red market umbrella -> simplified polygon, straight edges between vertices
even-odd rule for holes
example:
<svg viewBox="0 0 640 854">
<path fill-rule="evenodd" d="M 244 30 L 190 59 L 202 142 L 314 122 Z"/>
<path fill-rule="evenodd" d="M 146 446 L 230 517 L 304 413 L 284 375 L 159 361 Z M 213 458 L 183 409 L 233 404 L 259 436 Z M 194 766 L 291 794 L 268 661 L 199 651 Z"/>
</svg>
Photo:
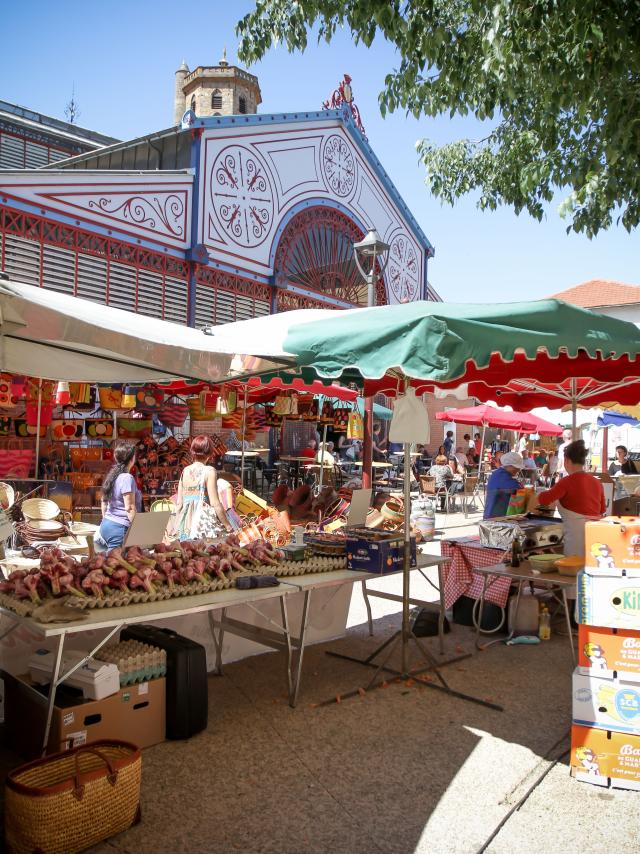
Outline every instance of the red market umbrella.
<svg viewBox="0 0 640 854">
<path fill-rule="evenodd" d="M 522 432 L 536 432 L 536 425 L 534 419 L 527 414 L 501 410 L 483 403 L 483 405 L 449 410 L 436 413 L 436 419 L 443 421 L 473 425 L 480 425 L 484 427 L 492 427 L 515 430 Z"/>
<path fill-rule="evenodd" d="M 561 436 L 564 428 L 558 425 L 548 421 L 532 413 L 526 413 L 527 420 L 533 420 L 536 424 L 536 429 L 534 432 L 540 435 L 555 436 Z"/>
</svg>

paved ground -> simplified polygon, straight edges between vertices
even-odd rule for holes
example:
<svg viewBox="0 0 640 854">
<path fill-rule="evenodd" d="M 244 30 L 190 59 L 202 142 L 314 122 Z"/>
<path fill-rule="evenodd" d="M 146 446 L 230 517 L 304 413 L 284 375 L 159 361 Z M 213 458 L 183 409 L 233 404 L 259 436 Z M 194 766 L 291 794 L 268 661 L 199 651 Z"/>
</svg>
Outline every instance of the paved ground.
<svg viewBox="0 0 640 854">
<path fill-rule="evenodd" d="M 368 637 L 362 600 L 357 590 L 353 598 L 347 637 L 309 649 L 299 707 L 292 711 L 281 693 L 284 659 L 276 653 L 252 658 L 228 666 L 225 676 L 210 678 L 210 718 L 208 730 L 187 742 L 167 742 L 143 753 L 142 824 L 94 849 L 94 853 L 123 852 L 363 852 L 450 854 L 485 851 L 495 854 L 526 854 L 575 848 L 584 853 L 638 851 L 638 793 L 605 791 L 571 780 L 567 766 L 571 663 L 567 639 L 556 632 L 550 641 L 535 647 L 498 645 L 442 670 L 454 689 L 504 705 L 503 713 L 456 699 L 425 686 L 391 683 L 364 696 L 325 706 L 321 702 L 366 684 L 369 670 L 325 655 L 326 648 L 364 655 L 399 626 L 398 604 L 374 601 L 375 639 Z M 474 650 L 471 630 L 456 626 L 447 639 L 447 657 Z M 399 591 L 401 578 L 387 578 L 379 585 Z M 7 750 L 0 757 L 6 769 L 17 761 Z M 449 522 L 463 524 L 462 517 L 450 517 Z M 425 582 L 415 592 L 428 593 Z M 436 653 L 436 641 L 428 640 L 429 647 Z M 528 793 L 519 810 L 510 813 Z"/>
</svg>

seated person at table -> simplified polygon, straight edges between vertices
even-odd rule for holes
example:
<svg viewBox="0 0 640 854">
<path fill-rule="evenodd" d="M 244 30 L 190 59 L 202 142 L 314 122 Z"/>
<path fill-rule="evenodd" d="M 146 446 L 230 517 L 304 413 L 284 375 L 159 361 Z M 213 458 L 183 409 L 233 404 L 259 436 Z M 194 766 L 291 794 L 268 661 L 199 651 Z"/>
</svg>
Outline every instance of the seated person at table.
<svg viewBox="0 0 640 854">
<path fill-rule="evenodd" d="M 492 468 L 498 470 L 501 465 L 501 459 L 504 453 L 500 450 L 496 450 L 492 455 L 490 459 L 490 463 Z"/>
<path fill-rule="evenodd" d="M 525 449 L 522 453 L 523 463 L 523 468 L 532 470 L 536 469 L 536 464 L 535 460 L 531 456 L 529 451 Z"/>
<path fill-rule="evenodd" d="M 501 455 L 500 460 L 500 466 L 490 476 L 487 485 L 485 507 L 483 518 L 486 519 L 506 516 L 511 496 L 522 486 L 515 477 L 524 465 L 522 456 L 516 452 L 509 452 Z"/>
<path fill-rule="evenodd" d="M 452 471 L 454 475 L 463 476 L 465 473 L 465 464 L 460 462 L 457 456 L 453 456 L 448 460 L 448 464 Z"/>
<path fill-rule="evenodd" d="M 458 464 L 463 470 L 459 473 L 464 473 L 465 468 L 469 463 L 469 456 L 465 454 L 460 446 L 458 446 L 454 455 L 456 460 Z"/>
<path fill-rule="evenodd" d="M 584 529 L 587 521 L 601 518 L 605 511 L 605 499 L 603 486 L 600 480 L 584 469 L 588 453 L 583 440 L 577 440 L 566 444 L 564 451 L 564 463 L 567 474 L 550 489 L 542 492 L 537 497 L 540 505 L 548 506 L 557 501 L 557 508 L 563 522 L 564 533 L 563 542 L 563 552 L 567 555 L 584 555 Z"/>
<path fill-rule="evenodd" d="M 314 459 L 316 455 L 317 449 L 317 443 L 315 439 L 311 439 L 308 443 L 307 447 L 303 448 L 300 453 L 300 457 L 305 457 L 310 459 Z"/>
<path fill-rule="evenodd" d="M 542 468 L 547 461 L 547 452 L 541 448 L 536 451 L 534 458 L 537 467 Z"/>
<path fill-rule="evenodd" d="M 435 486 L 436 490 L 446 489 L 448 491 L 452 488 L 459 492 L 457 488 L 462 486 L 460 481 L 454 483 L 453 478 L 453 472 L 450 466 L 447 462 L 447 457 L 444 455 L 438 455 L 435 459 L 433 464 L 429 470 L 428 474 L 435 478 Z M 439 496 L 440 504 L 440 510 L 444 511 L 445 507 L 446 495 L 442 492 Z"/>
</svg>

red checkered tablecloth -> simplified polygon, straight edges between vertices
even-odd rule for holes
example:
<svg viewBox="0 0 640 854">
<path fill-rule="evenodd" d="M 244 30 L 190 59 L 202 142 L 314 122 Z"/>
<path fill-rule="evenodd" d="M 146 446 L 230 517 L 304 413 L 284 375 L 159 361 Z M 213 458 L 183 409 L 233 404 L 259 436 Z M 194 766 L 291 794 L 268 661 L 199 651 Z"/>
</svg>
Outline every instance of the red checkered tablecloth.
<svg viewBox="0 0 640 854">
<path fill-rule="evenodd" d="M 457 599 L 463 595 L 476 599 L 481 597 L 484 580 L 484 576 L 473 572 L 474 567 L 495 565 L 502 562 L 506 550 L 482 547 L 478 538 L 477 542 L 469 542 L 441 541 L 441 555 L 452 560 L 443 567 L 444 575 L 444 586 L 445 608 L 450 608 Z M 507 577 L 491 575 L 487 579 L 485 599 L 503 608 L 507 603 L 511 580 Z"/>
</svg>

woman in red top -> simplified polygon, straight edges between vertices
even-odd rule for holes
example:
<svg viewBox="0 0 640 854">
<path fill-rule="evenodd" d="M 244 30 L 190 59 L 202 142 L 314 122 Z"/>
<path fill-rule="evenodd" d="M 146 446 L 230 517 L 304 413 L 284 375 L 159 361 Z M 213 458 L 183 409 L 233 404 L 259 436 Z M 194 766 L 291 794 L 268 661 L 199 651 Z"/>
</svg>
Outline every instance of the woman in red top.
<svg viewBox="0 0 640 854">
<path fill-rule="evenodd" d="M 558 511 L 564 523 L 564 552 L 568 555 L 583 555 L 585 550 L 584 541 L 584 527 L 587 521 L 601 518 L 605 511 L 605 500 L 602 482 L 584 470 L 587 453 L 583 440 L 577 440 L 565 446 L 564 452 L 565 466 L 568 475 L 559 480 L 554 487 L 537 495 L 539 504 L 548 506 L 556 501 Z"/>
</svg>

